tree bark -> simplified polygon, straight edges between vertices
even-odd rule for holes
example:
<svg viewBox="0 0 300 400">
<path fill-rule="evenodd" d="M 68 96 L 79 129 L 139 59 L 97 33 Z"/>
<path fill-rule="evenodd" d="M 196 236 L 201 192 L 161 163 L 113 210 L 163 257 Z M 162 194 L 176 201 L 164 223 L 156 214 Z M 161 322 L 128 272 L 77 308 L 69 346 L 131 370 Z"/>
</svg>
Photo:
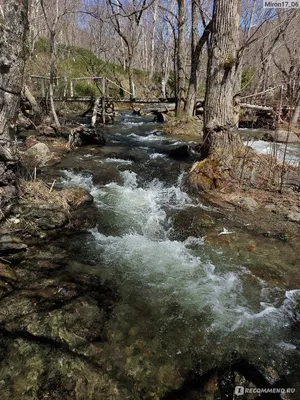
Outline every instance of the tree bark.
<svg viewBox="0 0 300 400">
<path fill-rule="evenodd" d="M 178 32 L 177 55 L 177 69 L 178 89 L 176 103 L 176 116 L 180 118 L 183 113 L 186 95 L 186 65 L 185 61 L 186 51 L 186 0 L 177 0 L 178 4 Z"/>
<path fill-rule="evenodd" d="M 54 28 L 50 33 L 50 64 L 49 85 L 49 96 L 50 100 L 51 110 L 55 123 L 56 127 L 58 128 L 60 127 L 60 123 L 56 112 L 54 101 L 54 86 L 56 74 L 56 45 L 55 41 L 56 35 L 56 31 L 55 33 L 56 28 Z"/>
<path fill-rule="evenodd" d="M 149 81 L 151 81 L 153 77 L 154 73 L 155 61 L 155 35 L 156 27 L 157 15 L 158 7 L 158 3 L 157 1 L 154 5 L 154 7 L 152 13 L 152 18 L 153 22 L 151 34 L 151 45 L 150 62 Z"/>
<path fill-rule="evenodd" d="M 198 81 L 200 58 L 202 53 L 203 47 L 207 41 L 210 33 L 211 26 L 211 22 L 206 26 L 204 31 L 202 35 L 197 42 L 198 32 L 198 18 L 199 0 L 193 0 L 192 5 L 192 29 L 191 52 L 191 68 L 187 95 L 184 109 L 185 113 L 188 117 L 192 117 L 194 115 L 197 95 L 198 89 Z"/>
<path fill-rule="evenodd" d="M 197 91 L 198 87 L 197 82 L 198 84 L 198 73 L 200 53 L 196 54 L 197 43 L 198 31 L 199 9 L 199 0 L 192 0 L 192 16 L 191 39 L 191 68 L 187 96 L 184 108 L 185 113 L 190 117 L 193 116 L 196 100 Z"/>
<path fill-rule="evenodd" d="M 28 0 L 5 0 L 3 8 L 3 19 L 0 15 L 0 221 L 5 214 L 13 200 L 18 196 L 16 171 L 19 159 L 15 134 L 15 121 L 16 115 L 19 105 L 20 97 L 23 85 L 23 78 L 26 48 L 26 37 L 28 29 Z"/>
<path fill-rule="evenodd" d="M 132 68 L 133 60 L 133 56 L 130 49 L 128 49 L 128 57 L 127 68 L 129 84 L 129 91 L 131 92 L 130 99 L 134 99 L 135 95 L 134 81 L 133 72 L 133 66 Z"/>
<path fill-rule="evenodd" d="M 242 147 L 242 142 L 237 131 L 237 126 L 239 110 L 240 66 L 240 62 L 238 53 L 239 45 L 239 19 L 238 2 L 235 0 L 215 0 L 214 5 L 212 28 L 212 32 L 209 44 L 206 92 L 204 110 L 204 141 L 202 149 L 202 154 L 203 158 L 207 157 L 213 154 L 220 158 L 232 156 Z"/>
<path fill-rule="evenodd" d="M 24 94 L 28 101 L 30 102 L 34 115 L 33 119 L 36 124 L 38 124 L 41 122 L 42 112 L 40 106 L 33 95 L 30 91 L 27 85 L 25 85 L 24 88 Z"/>
<path fill-rule="evenodd" d="M 296 126 L 299 118 L 300 112 L 300 92 L 297 98 L 294 111 L 292 116 L 290 126 L 291 124 L 291 129 L 294 129 Z"/>
</svg>

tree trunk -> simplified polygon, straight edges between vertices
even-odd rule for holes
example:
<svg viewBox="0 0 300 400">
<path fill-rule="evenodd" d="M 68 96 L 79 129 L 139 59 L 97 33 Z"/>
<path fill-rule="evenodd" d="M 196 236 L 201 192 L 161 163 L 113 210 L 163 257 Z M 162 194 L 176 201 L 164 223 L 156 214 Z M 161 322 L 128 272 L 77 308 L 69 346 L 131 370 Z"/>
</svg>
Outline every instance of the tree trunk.
<svg viewBox="0 0 300 400">
<path fill-rule="evenodd" d="M 34 112 L 34 116 L 33 119 L 36 124 L 38 124 L 41 122 L 42 112 L 40 107 L 38 103 L 33 95 L 30 91 L 27 85 L 25 85 L 24 88 L 24 92 L 25 96 L 30 103 L 33 111 Z"/>
<path fill-rule="evenodd" d="M 199 9 L 199 0 L 192 0 L 192 17 L 191 40 L 191 68 L 187 96 L 184 108 L 185 114 L 190 117 L 192 117 L 194 113 L 195 106 L 198 86 L 198 73 L 200 53 L 199 55 L 195 55 L 197 44 L 198 31 Z"/>
<path fill-rule="evenodd" d="M 242 142 L 237 131 L 237 126 L 239 110 L 239 90 L 240 71 L 238 55 L 239 43 L 239 19 L 238 2 L 235 0 L 215 0 L 213 14 L 212 31 L 208 53 L 209 53 L 205 102 L 204 109 L 204 141 L 202 149 L 202 154 L 203 158 L 213 154 L 220 158 L 229 158 L 235 154 L 242 146 Z"/>
<path fill-rule="evenodd" d="M 54 86 L 56 74 L 56 52 L 55 35 L 56 37 L 55 31 L 51 31 L 50 34 L 50 66 L 49 87 L 49 96 L 50 100 L 51 110 L 55 123 L 56 127 L 58 128 L 60 127 L 60 123 L 56 112 L 54 101 Z"/>
<path fill-rule="evenodd" d="M 19 160 L 15 135 L 15 120 L 23 84 L 23 76 L 25 59 L 26 43 L 26 36 L 28 29 L 28 0 L 5 0 L 3 8 L 3 18 L 0 23 L 0 221 L 11 203 L 18 193 L 17 188 L 16 168 Z"/>
<path fill-rule="evenodd" d="M 184 101 L 186 97 L 186 67 L 185 63 L 186 49 L 186 0 L 177 0 L 178 4 L 178 32 L 177 55 L 177 71 L 178 89 L 176 101 L 176 116 L 181 118 L 184 108 Z"/>
<path fill-rule="evenodd" d="M 154 73 L 155 59 L 155 39 L 156 23 L 157 17 L 158 3 L 157 1 L 154 5 L 154 8 L 152 12 L 152 18 L 153 22 L 151 34 L 151 47 L 150 60 L 150 64 L 149 81 L 151 81 L 153 77 Z"/>
<path fill-rule="evenodd" d="M 130 49 L 128 47 L 128 59 L 127 66 L 129 85 L 129 90 L 131 93 L 130 97 L 132 100 L 135 96 L 135 89 L 133 75 L 133 70 L 132 66 L 133 62 L 133 56 L 131 53 Z"/>
<path fill-rule="evenodd" d="M 291 129 L 294 129 L 296 126 L 299 118 L 300 112 L 300 92 L 297 98 L 294 111 L 292 116 L 290 126 L 291 124 Z"/>
<path fill-rule="evenodd" d="M 197 42 L 198 32 L 199 10 L 199 0 L 193 0 L 192 5 L 192 29 L 191 52 L 191 68 L 187 95 L 184 109 L 185 113 L 188 117 L 192 117 L 194 115 L 198 89 L 198 81 L 200 58 L 202 53 L 203 47 L 207 41 L 210 33 L 211 27 L 211 22 L 206 26 L 202 35 Z"/>
</svg>

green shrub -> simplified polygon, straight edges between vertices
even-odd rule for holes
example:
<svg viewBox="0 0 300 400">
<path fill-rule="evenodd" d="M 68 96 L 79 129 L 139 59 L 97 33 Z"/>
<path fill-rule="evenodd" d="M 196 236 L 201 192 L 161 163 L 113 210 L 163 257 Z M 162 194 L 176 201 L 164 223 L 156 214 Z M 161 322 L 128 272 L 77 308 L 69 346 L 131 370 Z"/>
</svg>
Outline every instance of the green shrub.
<svg viewBox="0 0 300 400">
<path fill-rule="evenodd" d="M 243 68 L 242 75 L 241 86 L 242 88 L 246 87 L 250 87 L 254 80 L 255 73 L 255 69 L 252 67 L 248 67 L 250 66 Z"/>
</svg>

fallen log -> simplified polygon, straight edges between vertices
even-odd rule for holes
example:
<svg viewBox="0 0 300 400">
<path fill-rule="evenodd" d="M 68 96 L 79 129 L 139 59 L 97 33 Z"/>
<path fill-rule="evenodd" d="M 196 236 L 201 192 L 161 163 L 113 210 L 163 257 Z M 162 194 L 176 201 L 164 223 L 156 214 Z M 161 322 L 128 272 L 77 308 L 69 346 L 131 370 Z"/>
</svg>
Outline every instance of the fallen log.
<svg viewBox="0 0 300 400">
<path fill-rule="evenodd" d="M 245 108 L 257 110 L 268 111 L 272 111 L 272 112 L 274 111 L 273 107 L 263 106 L 252 104 L 245 103 L 241 103 L 240 106 L 241 108 Z"/>
<path fill-rule="evenodd" d="M 25 85 L 24 88 L 24 94 L 27 99 L 31 105 L 32 109 L 34 113 L 35 121 L 37 123 L 39 123 L 41 119 L 42 113 L 41 109 L 37 101 L 33 95 L 30 91 L 27 85 Z"/>
</svg>

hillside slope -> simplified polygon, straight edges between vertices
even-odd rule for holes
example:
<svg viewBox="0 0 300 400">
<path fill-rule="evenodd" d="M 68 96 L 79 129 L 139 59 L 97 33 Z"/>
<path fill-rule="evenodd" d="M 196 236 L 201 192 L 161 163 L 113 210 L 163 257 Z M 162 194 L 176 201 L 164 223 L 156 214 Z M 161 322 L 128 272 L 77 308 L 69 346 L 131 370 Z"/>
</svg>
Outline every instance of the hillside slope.
<svg viewBox="0 0 300 400">
<path fill-rule="evenodd" d="M 72 46 L 58 45 L 57 73 L 58 81 L 55 89 L 56 95 L 61 95 L 66 92 L 70 96 L 70 82 L 71 78 L 98 76 L 105 77 L 116 83 L 118 86 L 111 83 L 108 84 L 110 96 L 115 97 L 129 96 L 121 90 L 129 90 L 127 71 L 120 66 L 115 64 L 107 63 L 96 57 L 94 53 L 88 49 Z M 30 79 L 30 76 L 49 76 L 50 55 L 49 48 L 49 43 L 45 38 L 40 38 L 36 44 L 34 52 L 28 60 L 25 75 L 25 81 L 36 95 L 42 95 L 42 80 L 34 78 Z M 159 86 L 155 81 L 149 82 L 146 71 L 134 70 L 134 74 L 137 96 L 143 97 L 159 95 Z M 99 90 L 96 83 L 91 80 L 73 82 L 74 94 L 76 96 L 99 95 Z M 99 88 L 101 83 L 98 83 Z"/>
</svg>

